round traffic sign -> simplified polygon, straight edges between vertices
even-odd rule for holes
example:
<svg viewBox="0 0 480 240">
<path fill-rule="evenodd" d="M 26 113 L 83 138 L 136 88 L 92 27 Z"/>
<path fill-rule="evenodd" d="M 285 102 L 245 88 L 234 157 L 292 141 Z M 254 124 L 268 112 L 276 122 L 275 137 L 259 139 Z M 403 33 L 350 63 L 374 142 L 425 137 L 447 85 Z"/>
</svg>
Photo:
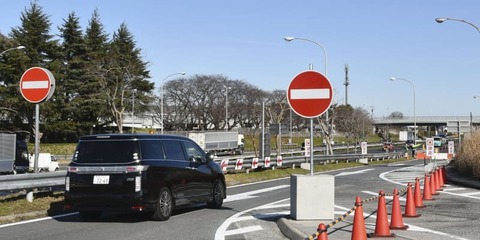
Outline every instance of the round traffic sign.
<svg viewBox="0 0 480 240">
<path fill-rule="evenodd" d="M 314 71 L 304 71 L 296 76 L 291 82 L 288 88 L 287 95 L 288 102 L 293 111 L 300 116 L 307 118 L 314 118 L 323 114 L 331 105 L 333 97 L 333 90 L 330 81 L 321 73 Z"/>
<path fill-rule="evenodd" d="M 48 70 L 43 68 L 37 67 L 32 67 L 24 72 L 20 80 L 20 91 L 23 97 L 28 101 L 32 103 L 40 103 L 45 101 L 49 99 L 53 95 L 55 87 L 55 79 L 52 73 Z"/>
</svg>

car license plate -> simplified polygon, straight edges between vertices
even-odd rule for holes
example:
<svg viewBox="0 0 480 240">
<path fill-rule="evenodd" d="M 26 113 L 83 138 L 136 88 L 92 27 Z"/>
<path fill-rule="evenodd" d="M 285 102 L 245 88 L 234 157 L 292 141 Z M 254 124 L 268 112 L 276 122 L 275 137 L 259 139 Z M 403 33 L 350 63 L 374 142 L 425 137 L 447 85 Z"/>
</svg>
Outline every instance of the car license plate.
<svg viewBox="0 0 480 240">
<path fill-rule="evenodd" d="M 93 182 L 93 184 L 109 184 L 109 175 L 94 175 Z"/>
</svg>

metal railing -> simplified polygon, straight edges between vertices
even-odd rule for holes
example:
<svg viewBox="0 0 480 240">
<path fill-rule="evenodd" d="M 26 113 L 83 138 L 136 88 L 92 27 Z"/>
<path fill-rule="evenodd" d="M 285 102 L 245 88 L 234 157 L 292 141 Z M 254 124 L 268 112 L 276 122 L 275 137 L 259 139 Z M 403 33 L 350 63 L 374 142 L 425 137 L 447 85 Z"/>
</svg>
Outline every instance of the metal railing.
<svg viewBox="0 0 480 240">
<path fill-rule="evenodd" d="M 66 171 L 58 171 L 54 172 L 47 172 L 32 174 L 33 173 L 0 176 L 0 191 L 26 190 L 29 191 L 40 188 L 56 187 L 56 188 L 64 186 L 65 182 Z M 404 157 L 404 152 L 400 151 L 400 152 L 381 153 L 365 154 L 367 155 L 357 154 L 347 154 L 325 155 L 314 155 L 314 164 L 325 164 L 333 162 L 346 161 L 358 161 L 359 159 L 378 160 L 382 160 L 392 158 Z M 237 159 L 243 159 L 241 171 L 252 168 L 252 162 L 254 158 L 252 156 L 242 158 L 238 157 L 229 158 L 228 164 L 226 167 L 226 172 L 239 171 L 234 169 L 236 169 Z M 286 157 L 282 157 L 281 167 L 291 167 L 297 164 L 305 163 L 311 160 L 303 156 L 290 156 Z M 279 167 L 276 156 L 273 156 L 269 167 Z M 258 160 L 258 168 L 265 168 L 265 160 Z M 217 159 L 216 162 L 221 164 L 222 159 Z"/>
</svg>

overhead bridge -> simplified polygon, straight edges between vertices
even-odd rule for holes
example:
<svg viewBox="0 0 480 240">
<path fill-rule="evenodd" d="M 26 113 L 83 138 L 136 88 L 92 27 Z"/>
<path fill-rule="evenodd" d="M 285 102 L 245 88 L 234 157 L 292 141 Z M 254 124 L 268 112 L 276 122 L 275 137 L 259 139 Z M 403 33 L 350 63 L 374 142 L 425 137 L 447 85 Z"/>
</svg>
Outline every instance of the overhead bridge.
<svg viewBox="0 0 480 240">
<path fill-rule="evenodd" d="M 416 116 L 416 118 L 408 116 L 410 117 L 395 118 L 385 117 L 373 117 L 374 125 L 379 127 L 384 126 L 390 126 L 394 125 L 399 126 L 413 126 L 415 121 L 417 126 L 447 126 L 447 122 L 452 121 L 470 121 L 473 126 L 477 126 L 480 125 L 480 116 Z"/>
</svg>

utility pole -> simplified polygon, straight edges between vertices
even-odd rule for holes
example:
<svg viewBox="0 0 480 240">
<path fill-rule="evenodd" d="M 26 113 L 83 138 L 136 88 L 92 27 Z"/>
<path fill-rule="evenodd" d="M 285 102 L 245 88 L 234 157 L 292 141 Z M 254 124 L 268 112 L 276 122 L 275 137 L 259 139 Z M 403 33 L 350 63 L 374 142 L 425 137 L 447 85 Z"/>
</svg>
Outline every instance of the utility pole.
<svg viewBox="0 0 480 240">
<path fill-rule="evenodd" d="M 349 68 L 348 64 L 345 64 L 345 83 L 344 81 L 345 89 L 345 100 L 344 105 L 348 105 L 348 89 L 349 83 L 348 74 Z"/>
</svg>

